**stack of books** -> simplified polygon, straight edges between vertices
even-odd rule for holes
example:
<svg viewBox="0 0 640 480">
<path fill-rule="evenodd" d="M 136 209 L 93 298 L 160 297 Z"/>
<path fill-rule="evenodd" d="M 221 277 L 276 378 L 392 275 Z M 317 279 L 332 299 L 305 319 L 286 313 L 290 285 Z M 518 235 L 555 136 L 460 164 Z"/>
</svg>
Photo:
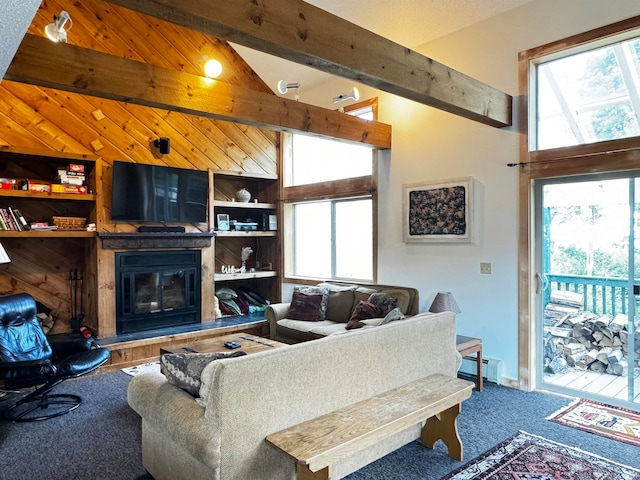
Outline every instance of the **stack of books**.
<svg viewBox="0 0 640 480">
<path fill-rule="evenodd" d="M 8 231 L 25 231 L 30 229 L 29 224 L 26 220 L 24 216 L 16 209 L 9 207 L 4 208 L 0 208 L 0 229 Z"/>
<path fill-rule="evenodd" d="M 85 185 L 86 178 L 84 165 L 78 164 L 70 164 L 65 167 L 58 168 L 57 175 L 54 180 L 55 183 L 52 186 L 52 192 L 59 193 L 76 193 L 87 194 L 87 188 Z"/>
<path fill-rule="evenodd" d="M 50 225 L 49 222 L 31 222 L 30 227 L 31 230 L 36 231 L 53 231 L 58 229 L 59 228 L 55 225 Z"/>
</svg>

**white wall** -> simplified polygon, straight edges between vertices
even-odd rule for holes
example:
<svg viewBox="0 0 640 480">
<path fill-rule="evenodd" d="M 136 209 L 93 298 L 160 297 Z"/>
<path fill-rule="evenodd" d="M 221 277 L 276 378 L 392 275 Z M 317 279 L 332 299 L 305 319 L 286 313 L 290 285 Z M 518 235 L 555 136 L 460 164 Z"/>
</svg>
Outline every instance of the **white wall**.
<svg viewBox="0 0 640 480">
<path fill-rule="evenodd" d="M 484 356 L 503 360 L 502 377 L 515 380 L 518 376 L 517 280 L 518 212 L 518 170 L 506 164 L 518 161 L 518 142 L 517 127 L 497 129 L 381 92 L 362 87 L 362 98 L 380 97 L 379 120 L 393 126 L 392 149 L 382 154 L 380 177 L 379 256 L 379 283 L 413 286 L 420 290 L 420 311 L 426 311 L 438 290 L 452 290 L 462 311 L 457 320 L 458 333 L 483 338 Z M 640 2 L 636 0 L 537 0 L 517 9 L 414 49 L 423 54 L 514 96 L 514 123 L 518 117 L 515 108 L 517 93 L 518 52 L 525 50 L 640 14 Z M 479 228 L 475 243 L 470 245 L 405 244 L 402 239 L 402 184 L 470 176 L 477 180 L 476 220 Z M 331 97 L 349 90 L 353 83 L 342 78 L 312 89 L 305 89 L 302 101 L 331 108 Z M 492 262 L 492 275 L 480 275 L 480 262 Z"/>
</svg>

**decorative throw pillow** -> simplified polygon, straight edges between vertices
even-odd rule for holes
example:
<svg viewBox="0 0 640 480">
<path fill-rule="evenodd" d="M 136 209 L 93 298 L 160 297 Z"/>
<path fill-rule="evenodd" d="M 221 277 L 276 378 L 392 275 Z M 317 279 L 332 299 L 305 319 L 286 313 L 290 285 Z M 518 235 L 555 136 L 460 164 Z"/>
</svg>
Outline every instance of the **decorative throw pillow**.
<svg viewBox="0 0 640 480">
<path fill-rule="evenodd" d="M 296 291 L 300 291 L 313 294 L 318 294 L 322 295 L 321 308 L 319 315 L 317 320 L 321 321 L 326 319 L 326 314 L 328 303 L 329 291 L 327 288 L 315 286 L 298 286 L 294 288 L 294 294 Z"/>
<path fill-rule="evenodd" d="M 307 321 L 317 321 L 320 319 L 323 294 L 311 293 L 299 290 L 294 290 L 292 300 L 287 314 L 287 318 L 291 319 Z"/>
<path fill-rule="evenodd" d="M 384 317 L 391 311 L 395 308 L 397 308 L 397 304 L 398 302 L 396 298 L 386 293 L 382 292 L 378 292 L 370 295 L 367 301 L 377 306 L 380 311 L 379 315 Z"/>
<path fill-rule="evenodd" d="M 360 328 L 366 325 L 360 321 L 366 319 L 375 318 L 379 316 L 379 311 L 378 307 L 369 302 L 361 301 L 355 307 L 353 312 L 349 321 L 345 327 L 346 330 Z"/>
<path fill-rule="evenodd" d="M 328 302 L 326 314 L 326 319 L 336 322 L 343 323 L 347 323 L 350 317 L 353 308 L 355 295 L 354 294 L 356 286 L 347 286 L 337 285 L 325 282 L 318 285 L 319 287 L 327 288 L 329 292 L 328 297 Z"/>
<path fill-rule="evenodd" d="M 219 298 L 223 300 L 230 300 L 235 298 L 239 295 L 233 290 L 229 288 L 224 287 L 215 291 L 215 295 Z"/>
<path fill-rule="evenodd" d="M 400 320 L 406 318 L 405 316 L 400 309 L 396 307 L 387 314 L 379 325 L 383 325 L 390 322 Z"/>
<path fill-rule="evenodd" d="M 160 358 L 161 371 L 166 377 L 168 382 L 186 391 L 195 397 L 199 396 L 199 391 L 201 384 L 201 375 L 204 368 L 211 362 L 218 359 L 231 358 L 246 355 L 245 351 L 234 351 L 236 352 L 224 353 L 220 352 L 210 353 L 163 354 Z"/>
</svg>

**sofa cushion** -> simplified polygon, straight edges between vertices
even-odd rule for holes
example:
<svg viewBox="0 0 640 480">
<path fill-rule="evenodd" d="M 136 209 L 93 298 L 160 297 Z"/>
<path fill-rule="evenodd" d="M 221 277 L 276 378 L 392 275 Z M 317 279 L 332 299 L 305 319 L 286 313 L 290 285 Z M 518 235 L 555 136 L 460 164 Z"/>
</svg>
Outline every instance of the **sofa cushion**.
<svg viewBox="0 0 640 480">
<path fill-rule="evenodd" d="M 397 308 L 398 299 L 393 296 L 387 293 L 383 292 L 378 292 L 370 295 L 367 302 L 371 303 L 377 307 L 379 311 L 379 316 L 384 317 L 395 308 Z"/>
<path fill-rule="evenodd" d="M 354 310 L 345 328 L 348 330 L 358 328 L 365 326 L 365 324 L 361 321 L 368 319 L 375 318 L 379 316 L 379 310 L 377 306 L 369 302 L 364 301 L 360 301 Z"/>
<path fill-rule="evenodd" d="M 325 282 L 318 285 L 318 287 L 327 288 L 329 292 L 326 315 L 326 319 L 337 322 L 346 323 L 348 322 L 354 306 L 354 292 L 357 286 L 341 286 Z"/>
<path fill-rule="evenodd" d="M 314 322 L 319 320 L 321 313 L 323 294 L 313 293 L 298 290 L 293 292 L 293 296 L 287 317 L 297 320 L 310 321 Z"/>
<path fill-rule="evenodd" d="M 327 309 L 328 301 L 329 290 L 327 288 L 314 286 L 296 286 L 293 291 L 295 296 L 295 292 L 303 292 L 322 296 L 320 307 L 320 311 L 317 320 L 321 321 L 326 319 L 326 313 Z"/>
<path fill-rule="evenodd" d="M 327 326 L 331 326 L 337 323 L 328 320 L 315 322 L 302 321 L 290 318 L 286 318 L 278 321 L 278 325 L 286 328 L 303 332 L 309 332 L 314 330 L 320 327 Z M 344 326 L 342 323 L 341 325 L 343 328 Z"/>
<path fill-rule="evenodd" d="M 202 370 L 211 362 L 218 359 L 227 358 L 231 358 L 246 355 L 245 351 L 238 351 L 227 353 L 219 352 L 209 353 L 163 354 L 160 358 L 161 371 L 165 376 L 168 382 L 186 391 L 195 397 L 198 396 L 201 383 L 201 378 Z"/>
<path fill-rule="evenodd" d="M 288 319 L 283 319 L 278 321 L 278 325 L 286 331 L 286 337 L 301 340 L 309 340 L 309 334 L 317 338 L 323 338 L 327 336 L 347 333 L 346 327 L 347 323 L 329 321 L 329 320 L 314 322 L 310 322 Z M 368 319 L 360 321 L 366 327 L 372 327 L 380 325 L 384 319 L 380 317 Z"/>
</svg>

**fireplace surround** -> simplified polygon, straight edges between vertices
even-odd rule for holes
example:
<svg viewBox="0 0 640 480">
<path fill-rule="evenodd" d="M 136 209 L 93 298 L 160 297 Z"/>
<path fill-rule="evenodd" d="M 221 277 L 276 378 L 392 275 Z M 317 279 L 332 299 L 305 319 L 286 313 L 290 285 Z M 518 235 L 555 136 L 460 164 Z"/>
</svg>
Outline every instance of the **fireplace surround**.
<svg viewBox="0 0 640 480">
<path fill-rule="evenodd" d="M 116 334 L 124 334 L 173 326 L 200 323 L 201 319 L 201 250 L 155 250 L 145 251 L 115 252 L 116 316 Z"/>
</svg>

